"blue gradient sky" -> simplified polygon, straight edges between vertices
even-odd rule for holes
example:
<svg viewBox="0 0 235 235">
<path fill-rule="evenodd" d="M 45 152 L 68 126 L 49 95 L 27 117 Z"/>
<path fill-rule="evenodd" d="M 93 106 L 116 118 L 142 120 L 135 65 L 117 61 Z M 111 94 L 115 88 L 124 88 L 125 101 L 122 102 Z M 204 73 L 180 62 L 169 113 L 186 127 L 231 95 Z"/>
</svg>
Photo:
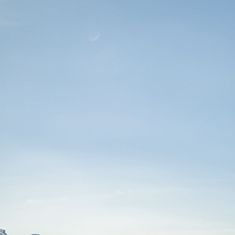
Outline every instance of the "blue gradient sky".
<svg viewBox="0 0 235 235">
<path fill-rule="evenodd" d="M 67 0 L 0 0 L 0 158 L 1 162 L 0 181 L 1 190 L 0 197 L 1 226 L 7 229 L 10 235 L 28 235 L 33 232 L 48 235 L 68 233 L 86 235 L 229 235 L 235 234 L 235 146 L 234 142 L 235 58 L 235 0 L 149 0 L 143 1 L 117 0 Z"/>
</svg>

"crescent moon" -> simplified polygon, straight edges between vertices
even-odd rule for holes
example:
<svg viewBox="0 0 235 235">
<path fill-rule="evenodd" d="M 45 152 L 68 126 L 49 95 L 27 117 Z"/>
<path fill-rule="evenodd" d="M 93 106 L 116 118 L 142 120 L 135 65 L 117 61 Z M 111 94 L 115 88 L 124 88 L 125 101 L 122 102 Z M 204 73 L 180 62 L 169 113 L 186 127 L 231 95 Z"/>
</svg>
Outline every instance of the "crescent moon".
<svg viewBox="0 0 235 235">
<path fill-rule="evenodd" d="M 101 38 L 101 33 L 99 32 L 94 32 L 96 33 L 91 33 L 88 38 L 88 39 L 90 42 L 94 42 L 98 40 L 99 40 L 100 36 Z"/>
</svg>

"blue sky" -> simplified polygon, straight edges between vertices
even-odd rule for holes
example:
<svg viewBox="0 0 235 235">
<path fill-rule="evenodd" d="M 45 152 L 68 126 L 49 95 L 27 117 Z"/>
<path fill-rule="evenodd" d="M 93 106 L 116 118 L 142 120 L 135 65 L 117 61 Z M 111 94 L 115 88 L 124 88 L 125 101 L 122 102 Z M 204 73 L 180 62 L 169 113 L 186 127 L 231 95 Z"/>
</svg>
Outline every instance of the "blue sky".
<svg viewBox="0 0 235 235">
<path fill-rule="evenodd" d="M 7 229 L 10 235 L 37 233 L 44 235 L 71 233 L 86 235 L 98 234 L 149 235 L 234 235 L 235 200 L 235 187 L 234 102 L 235 75 L 234 16 L 235 2 L 231 0 L 200 0 L 196 1 L 176 0 L 135 1 L 93 0 L 80 1 L 30 0 L 0 0 L 0 154 L 1 166 L 0 177 L 1 193 L 0 198 L 1 226 Z"/>
</svg>

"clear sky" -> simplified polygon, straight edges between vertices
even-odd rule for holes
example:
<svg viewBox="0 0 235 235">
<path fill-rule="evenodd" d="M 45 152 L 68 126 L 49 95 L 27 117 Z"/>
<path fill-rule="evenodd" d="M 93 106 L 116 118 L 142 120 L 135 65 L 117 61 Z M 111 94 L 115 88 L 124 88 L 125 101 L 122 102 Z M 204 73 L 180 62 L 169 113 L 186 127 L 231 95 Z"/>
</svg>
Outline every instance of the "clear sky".
<svg viewBox="0 0 235 235">
<path fill-rule="evenodd" d="M 0 227 L 7 229 L 9 235 L 28 235 L 35 232 L 44 235 L 62 235 L 66 234 L 89 235 L 235 235 L 234 219 L 235 215 L 235 105 L 235 0 L 71 0 L 0 0 L 0 189 Z"/>
</svg>

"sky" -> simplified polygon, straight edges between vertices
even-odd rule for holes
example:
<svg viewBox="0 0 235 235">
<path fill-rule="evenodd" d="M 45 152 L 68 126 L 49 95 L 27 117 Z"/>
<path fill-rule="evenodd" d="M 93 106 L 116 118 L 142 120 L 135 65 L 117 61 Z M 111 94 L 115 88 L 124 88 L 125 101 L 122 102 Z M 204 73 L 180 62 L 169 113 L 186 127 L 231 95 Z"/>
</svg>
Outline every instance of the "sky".
<svg viewBox="0 0 235 235">
<path fill-rule="evenodd" d="M 136 0 L 0 0 L 0 201 L 0 227 L 6 229 L 9 235 L 29 235 L 36 232 L 45 235 L 79 234 L 84 235 L 230 235 L 235 234 L 235 146 L 234 141 L 235 63 L 235 0 Z"/>
</svg>

